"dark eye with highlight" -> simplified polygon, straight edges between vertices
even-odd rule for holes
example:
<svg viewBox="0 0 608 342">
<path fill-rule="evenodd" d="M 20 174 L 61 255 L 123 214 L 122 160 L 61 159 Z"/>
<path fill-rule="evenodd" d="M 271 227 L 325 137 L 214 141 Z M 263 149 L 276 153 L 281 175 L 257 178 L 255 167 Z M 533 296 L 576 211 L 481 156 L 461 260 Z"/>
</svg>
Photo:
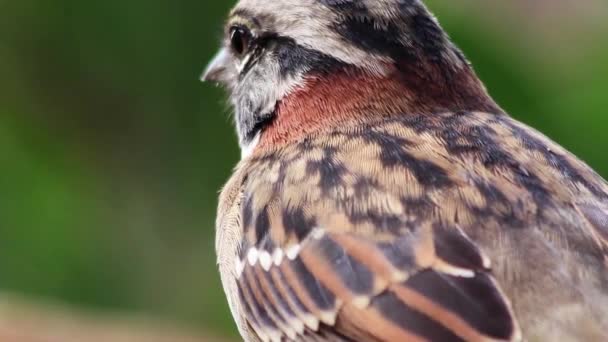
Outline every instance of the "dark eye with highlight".
<svg viewBox="0 0 608 342">
<path fill-rule="evenodd" d="M 251 31 L 245 27 L 239 26 L 235 26 L 230 29 L 230 42 L 232 50 L 238 55 L 240 56 L 244 54 L 248 51 L 252 38 Z"/>
</svg>

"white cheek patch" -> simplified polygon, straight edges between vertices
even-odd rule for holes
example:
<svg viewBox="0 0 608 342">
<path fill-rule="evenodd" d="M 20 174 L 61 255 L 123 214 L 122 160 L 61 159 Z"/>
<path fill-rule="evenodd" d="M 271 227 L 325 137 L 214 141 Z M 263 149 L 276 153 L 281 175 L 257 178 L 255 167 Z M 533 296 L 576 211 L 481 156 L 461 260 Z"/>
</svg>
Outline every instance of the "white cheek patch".
<svg viewBox="0 0 608 342">
<path fill-rule="evenodd" d="M 236 113 L 237 130 L 240 137 L 241 159 L 245 159 L 251 155 L 259 143 L 260 139 L 261 131 L 256 133 L 255 137 L 249 141 L 245 141 L 243 137 L 251 127 L 249 126 L 254 117 L 260 115 L 270 115 L 274 112 L 279 101 L 299 87 L 303 86 L 303 78 L 302 73 L 298 73 L 292 76 L 284 77 L 280 74 L 278 63 L 270 62 L 272 63 L 261 66 L 257 66 L 258 68 L 265 67 L 267 72 L 261 76 L 259 71 L 247 76 L 242 80 L 236 92 L 232 98 Z M 249 111 L 247 106 L 241 104 L 246 103 L 252 105 L 251 108 L 256 108 L 260 112 L 255 112 Z M 234 101 L 237 99 L 245 100 L 244 102 Z"/>
</svg>

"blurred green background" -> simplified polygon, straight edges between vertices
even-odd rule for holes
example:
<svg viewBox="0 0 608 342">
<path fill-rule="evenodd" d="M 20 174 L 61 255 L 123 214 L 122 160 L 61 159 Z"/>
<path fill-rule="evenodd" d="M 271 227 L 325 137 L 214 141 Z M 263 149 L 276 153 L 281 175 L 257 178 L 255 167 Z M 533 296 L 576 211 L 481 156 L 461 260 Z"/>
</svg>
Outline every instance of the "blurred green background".
<svg viewBox="0 0 608 342">
<path fill-rule="evenodd" d="M 222 21 L 232 2 L 194 0 L 0 1 L 0 292 L 96 311 L 142 314 L 208 331 L 217 336 L 236 336 L 215 268 L 213 235 L 217 193 L 240 156 L 222 91 L 198 82 L 198 77 L 219 43 Z M 515 0 L 506 2 L 481 0 L 436 0 L 426 2 L 473 63 L 497 101 L 515 117 L 533 125 L 584 159 L 603 175 L 608 177 L 608 115 L 608 3 L 604 0 Z"/>
</svg>

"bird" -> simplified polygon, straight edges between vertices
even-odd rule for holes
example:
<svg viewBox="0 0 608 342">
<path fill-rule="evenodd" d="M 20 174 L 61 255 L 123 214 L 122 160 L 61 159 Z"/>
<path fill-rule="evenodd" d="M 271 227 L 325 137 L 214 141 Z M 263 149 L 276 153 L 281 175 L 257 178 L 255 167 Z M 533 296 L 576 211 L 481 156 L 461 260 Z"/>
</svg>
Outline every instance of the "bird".
<svg viewBox="0 0 608 342">
<path fill-rule="evenodd" d="M 239 334 L 248 341 L 608 341 L 608 183 L 589 166 L 540 132 L 512 118 L 493 99 L 467 59 L 421 0 L 239 0 L 228 15 L 220 49 L 201 77 L 224 88 L 232 109 L 242 157 L 220 194 L 216 222 L 216 254 L 222 285 Z"/>
</svg>

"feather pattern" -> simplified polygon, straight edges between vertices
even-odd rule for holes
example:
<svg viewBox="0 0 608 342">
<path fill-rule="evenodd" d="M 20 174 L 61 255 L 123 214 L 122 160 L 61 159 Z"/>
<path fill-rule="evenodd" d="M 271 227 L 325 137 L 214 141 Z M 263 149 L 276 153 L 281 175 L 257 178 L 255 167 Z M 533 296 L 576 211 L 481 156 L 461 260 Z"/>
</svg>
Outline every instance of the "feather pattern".
<svg viewBox="0 0 608 342">
<path fill-rule="evenodd" d="M 608 185 L 600 176 L 570 153 L 541 134 L 509 117 L 491 98 L 465 58 L 420 0 L 240 0 L 227 21 L 225 45 L 202 77 L 224 84 L 230 93 L 243 158 L 219 198 L 216 246 L 221 278 L 233 316 L 245 341 L 546 341 L 561 340 L 608 341 Z"/>
<path fill-rule="evenodd" d="M 236 186 L 243 199 L 235 202 L 241 217 L 239 228 L 222 226 L 218 229 L 243 231 L 239 245 L 250 249 L 242 254 L 244 269 L 235 279 L 243 305 L 242 318 L 262 341 L 304 340 L 435 341 L 508 341 L 521 339 L 520 321 L 526 329 L 534 319 L 552 314 L 547 306 L 528 311 L 515 299 L 541 295 L 559 304 L 580 303 L 593 308 L 593 298 L 587 298 L 583 290 L 586 282 L 606 283 L 604 258 L 607 254 L 606 233 L 608 188 L 605 182 L 579 160 L 538 133 L 504 116 L 471 111 L 433 115 L 411 115 L 379 120 L 375 122 L 333 128 L 280 148 L 261 150 L 239 165 Z M 529 270 L 510 270 L 512 264 L 529 263 Z M 329 326 L 337 336 L 322 337 Z M 269 255 L 273 262 L 263 261 L 259 255 Z M 529 275 L 534 272 L 547 272 L 547 276 Z M 521 249 L 527 244 L 535 244 L 532 250 Z M 574 295 L 562 296 L 565 288 Z"/>
</svg>

